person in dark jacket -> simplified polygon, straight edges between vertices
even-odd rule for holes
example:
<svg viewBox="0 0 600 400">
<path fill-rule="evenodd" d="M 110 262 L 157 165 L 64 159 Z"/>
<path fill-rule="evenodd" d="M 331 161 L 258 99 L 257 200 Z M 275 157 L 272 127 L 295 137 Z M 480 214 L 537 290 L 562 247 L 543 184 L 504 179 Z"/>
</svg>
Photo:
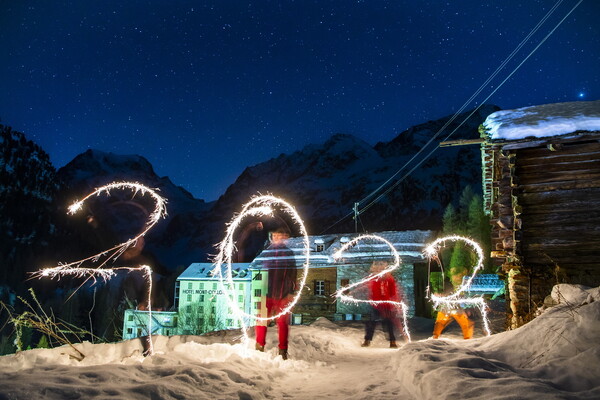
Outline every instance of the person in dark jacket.
<svg viewBox="0 0 600 400">
<path fill-rule="evenodd" d="M 369 293 L 369 300 L 373 302 L 370 320 L 365 322 L 365 335 L 363 344 L 360 346 L 365 347 L 369 346 L 372 340 L 377 322 L 381 321 L 382 328 L 387 331 L 390 342 L 390 348 L 397 348 L 396 340 L 394 332 L 397 316 L 398 306 L 392 302 L 399 304 L 401 300 L 397 284 L 393 276 L 389 272 L 374 280 L 368 281 Z M 373 261 L 371 268 L 371 274 L 378 274 L 387 268 L 389 264 L 384 261 Z M 377 303 L 381 301 L 385 302 Z"/>
<path fill-rule="evenodd" d="M 286 246 L 286 242 L 290 235 L 288 230 L 280 228 L 269 233 L 270 244 L 267 249 L 266 255 L 268 258 L 264 263 L 264 269 L 267 275 L 266 315 L 259 315 L 262 317 L 271 317 L 280 314 L 290 303 L 293 299 L 296 289 L 297 271 L 294 259 L 294 253 Z M 285 361 L 288 356 L 288 340 L 289 332 L 290 314 L 289 312 L 279 316 L 275 319 L 278 329 L 279 349 L 279 353 Z M 256 350 L 263 351 L 266 343 L 267 325 L 266 321 L 260 321 L 255 328 L 256 336 Z"/>
</svg>

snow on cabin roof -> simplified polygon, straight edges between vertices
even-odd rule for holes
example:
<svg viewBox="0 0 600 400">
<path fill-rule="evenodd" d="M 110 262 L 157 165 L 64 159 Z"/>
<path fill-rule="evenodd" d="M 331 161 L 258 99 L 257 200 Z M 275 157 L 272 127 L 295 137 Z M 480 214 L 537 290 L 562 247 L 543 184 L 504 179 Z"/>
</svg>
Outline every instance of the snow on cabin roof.
<svg viewBox="0 0 600 400">
<path fill-rule="evenodd" d="M 585 102 L 579 102 L 557 103 L 526 107 L 513 110 L 502 110 L 489 115 L 483 124 L 491 140 L 518 140 L 532 137 L 536 138 L 558 136 L 564 135 L 579 131 L 600 131 L 600 100 Z"/>
<path fill-rule="evenodd" d="M 214 269 L 215 265 L 211 263 L 192 263 L 176 280 L 218 280 L 218 276 L 213 276 L 211 272 Z M 234 280 L 239 279 L 249 279 L 251 275 L 247 274 L 250 263 L 232 263 L 232 271 Z"/>
<path fill-rule="evenodd" d="M 434 239 L 434 231 L 390 231 L 373 233 L 373 235 L 380 236 L 390 242 L 398 252 L 403 263 L 408 264 L 423 261 L 424 257 L 422 253 L 426 244 Z M 318 236 L 309 236 L 310 254 L 310 268 L 330 267 L 335 265 L 333 254 L 342 247 L 345 242 L 362 234 L 350 234 L 346 233 Z M 380 241 L 361 242 L 346 251 L 343 256 L 344 262 L 369 262 L 374 259 L 391 259 L 391 254 L 386 244 Z M 301 268 L 305 260 L 304 251 L 304 237 L 293 237 L 286 240 L 286 245 L 293 253 L 293 260 L 298 268 Z M 261 252 L 251 264 L 251 268 L 261 268 L 263 263 L 276 258 L 282 260 L 280 256 L 276 257 L 274 250 L 266 249 Z M 323 244 L 323 250 L 318 252 L 316 244 Z"/>
</svg>

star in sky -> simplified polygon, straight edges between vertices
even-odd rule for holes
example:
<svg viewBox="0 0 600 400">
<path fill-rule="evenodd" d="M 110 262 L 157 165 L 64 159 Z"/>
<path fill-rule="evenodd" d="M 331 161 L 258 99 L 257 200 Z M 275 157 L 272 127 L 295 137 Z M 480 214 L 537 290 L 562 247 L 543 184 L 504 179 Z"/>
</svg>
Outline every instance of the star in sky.
<svg viewBox="0 0 600 400">
<path fill-rule="evenodd" d="M 209 1 L 107 0 L 102 2 L 57 0 L 49 2 L 11 1 L 0 2 L 0 48 L 4 49 L 0 72 L 0 122 L 22 132 L 45 149 L 58 169 L 88 148 L 147 157 L 160 176 L 167 176 L 199 198 L 215 201 L 246 167 L 301 149 L 308 144 L 323 143 L 335 133 L 350 133 L 371 144 L 390 140 L 408 127 L 455 113 L 556 3 L 546 0 L 487 2 L 468 0 L 458 2 L 385 0 L 375 2 L 325 1 L 320 0 L 240 2 Z M 600 1 L 584 1 L 488 102 L 506 108 L 583 99 L 574 88 L 584 88 L 584 99 L 599 99 L 600 83 L 597 67 L 600 63 Z M 577 0 L 565 0 L 484 93 L 489 93 L 576 4 Z M 468 107 L 481 103 L 483 94 Z"/>
</svg>

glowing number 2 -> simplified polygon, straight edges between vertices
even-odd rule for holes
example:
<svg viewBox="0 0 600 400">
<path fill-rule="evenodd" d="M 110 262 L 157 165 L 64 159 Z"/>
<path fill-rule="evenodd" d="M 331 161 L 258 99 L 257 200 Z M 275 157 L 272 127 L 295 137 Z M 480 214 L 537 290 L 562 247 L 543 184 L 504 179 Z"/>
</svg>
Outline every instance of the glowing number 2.
<svg viewBox="0 0 600 400">
<path fill-rule="evenodd" d="M 461 241 L 466 243 L 477 255 L 477 262 L 470 277 L 465 281 L 461 285 L 455 292 L 445 297 L 430 293 L 430 285 L 427 286 L 427 294 L 433 303 L 434 308 L 438 308 L 441 304 L 445 304 L 455 307 L 460 306 L 460 304 L 472 304 L 478 307 L 482 315 L 482 318 L 487 336 L 491 335 L 487 314 L 487 307 L 483 297 L 464 297 L 463 293 L 468 291 L 477 272 L 483 268 L 484 253 L 478 243 L 466 237 L 455 235 L 445 237 L 440 238 L 425 247 L 425 253 L 430 260 L 435 259 L 443 270 L 440 259 L 438 255 L 441 246 L 448 241 Z"/>
<path fill-rule="evenodd" d="M 135 268 L 123 267 L 103 268 L 110 260 L 114 261 L 148 232 L 160 219 L 166 217 L 166 199 L 160 196 L 153 190 L 139 183 L 123 182 L 115 182 L 99 188 L 73 204 L 68 209 L 68 213 L 73 214 L 82 209 L 84 202 L 91 197 L 102 194 L 110 195 L 111 190 L 119 190 L 128 189 L 133 190 L 134 194 L 140 193 L 143 195 L 148 194 L 155 200 L 155 207 L 142 231 L 134 237 L 107 250 L 84 259 L 68 263 L 61 263 L 56 267 L 43 269 L 32 273 L 33 277 L 47 277 L 60 279 L 61 275 L 69 275 L 77 277 L 87 277 L 86 281 L 90 279 L 95 283 L 98 276 L 106 282 L 115 275 L 116 270 L 141 271 L 148 283 L 148 309 L 149 313 L 148 320 L 148 353 L 153 355 L 153 346 L 151 338 L 152 328 L 151 322 L 152 318 L 151 300 L 152 290 L 152 269 L 146 265 Z M 84 266 L 89 263 L 95 263 L 101 262 L 94 268 Z"/>
<path fill-rule="evenodd" d="M 342 253 L 362 240 L 376 240 L 381 241 L 388 245 L 391 253 L 394 259 L 394 263 L 379 273 L 371 275 L 362 280 L 341 288 L 334 293 L 335 297 L 345 302 L 362 303 L 366 303 L 374 305 L 381 304 L 390 304 L 402 310 L 404 332 L 409 342 L 411 341 L 410 334 L 407 323 L 407 316 L 408 308 L 406 304 L 401 301 L 399 302 L 387 300 L 374 301 L 357 299 L 351 296 L 346 295 L 345 292 L 353 288 L 383 276 L 388 273 L 393 271 L 400 266 L 401 261 L 398 253 L 392 244 L 380 236 L 374 235 L 361 235 L 343 245 L 334 255 L 335 260 L 342 258 L 343 254 Z"/>
</svg>

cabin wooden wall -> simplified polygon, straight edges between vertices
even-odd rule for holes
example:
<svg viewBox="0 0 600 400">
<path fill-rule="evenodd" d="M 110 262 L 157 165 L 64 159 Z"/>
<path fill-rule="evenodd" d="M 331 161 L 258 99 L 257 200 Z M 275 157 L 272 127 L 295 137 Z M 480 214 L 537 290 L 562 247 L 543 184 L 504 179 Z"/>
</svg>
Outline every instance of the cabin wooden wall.
<svg viewBox="0 0 600 400">
<path fill-rule="evenodd" d="M 556 283 L 572 283 L 593 286 L 600 286 L 600 143 L 596 139 L 556 143 L 544 143 L 533 146 L 529 142 L 487 146 L 485 152 L 493 162 L 487 164 L 490 183 L 492 187 L 490 207 L 493 226 L 493 249 L 492 256 L 501 266 L 507 280 L 509 302 L 511 310 L 510 325 L 515 328 L 533 318 L 535 310 L 540 306 Z"/>
</svg>

